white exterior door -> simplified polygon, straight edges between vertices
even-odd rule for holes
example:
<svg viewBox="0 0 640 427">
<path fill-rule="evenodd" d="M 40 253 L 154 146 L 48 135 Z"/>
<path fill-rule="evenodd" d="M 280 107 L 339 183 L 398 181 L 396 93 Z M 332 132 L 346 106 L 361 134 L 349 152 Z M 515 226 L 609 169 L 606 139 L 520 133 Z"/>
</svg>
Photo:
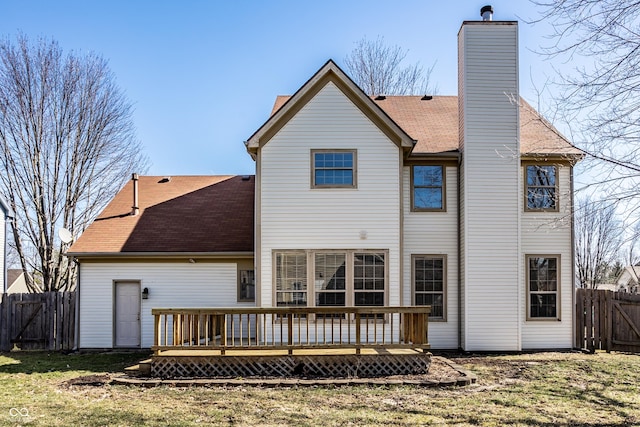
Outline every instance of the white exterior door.
<svg viewBox="0 0 640 427">
<path fill-rule="evenodd" d="M 115 322 L 114 329 L 114 345 L 117 347 L 140 347 L 140 334 L 141 330 L 140 321 L 140 283 L 136 282 L 115 282 L 115 313 L 114 318 Z"/>
</svg>

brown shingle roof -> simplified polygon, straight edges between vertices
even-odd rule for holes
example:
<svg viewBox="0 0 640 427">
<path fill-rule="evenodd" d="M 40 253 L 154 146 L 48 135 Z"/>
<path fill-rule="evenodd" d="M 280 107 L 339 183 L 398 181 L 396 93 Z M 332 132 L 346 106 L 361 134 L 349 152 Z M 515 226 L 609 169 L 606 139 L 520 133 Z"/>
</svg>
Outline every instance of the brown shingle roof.
<svg viewBox="0 0 640 427">
<path fill-rule="evenodd" d="M 128 182 L 68 251 L 69 255 L 155 252 L 162 253 L 187 252 L 192 253 L 253 252 L 254 196 L 255 180 L 253 176 L 246 180 L 239 176 L 174 176 L 167 182 L 163 182 L 163 177 L 142 175 L 139 179 L 139 201 L 140 213 L 135 216 L 130 215 L 133 199 L 133 181 Z"/>
<path fill-rule="evenodd" d="M 376 104 L 411 137 L 416 140 L 416 144 L 412 151 L 413 154 L 427 154 L 459 151 L 458 124 L 458 96 L 435 96 L 430 100 L 422 100 L 420 96 L 388 96 L 383 100 L 375 100 Z M 579 154 L 582 152 L 575 148 L 547 121 L 525 101 L 521 98 L 520 115 L 520 141 L 522 154 Z M 278 96 L 272 110 L 272 115 L 291 97 L 287 96 Z"/>
</svg>

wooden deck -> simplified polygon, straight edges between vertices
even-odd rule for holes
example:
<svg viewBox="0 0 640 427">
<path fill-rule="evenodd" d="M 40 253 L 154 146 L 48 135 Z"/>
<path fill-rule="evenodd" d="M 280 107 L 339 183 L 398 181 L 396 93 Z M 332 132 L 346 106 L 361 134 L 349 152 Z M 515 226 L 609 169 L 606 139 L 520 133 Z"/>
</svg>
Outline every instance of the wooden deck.
<svg viewBox="0 0 640 427">
<path fill-rule="evenodd" d="M 218 309 L 154 309 L 155 323 L 154 353 L 150 365 L 150 374 L 155 377 L 166 378 L 278 376 L 333 377 L 370 377 L 409 374 L 423 374 L 427 372 L 431 361 L 427 332 L 430 307 L 333 307 Z"/>
</svg>

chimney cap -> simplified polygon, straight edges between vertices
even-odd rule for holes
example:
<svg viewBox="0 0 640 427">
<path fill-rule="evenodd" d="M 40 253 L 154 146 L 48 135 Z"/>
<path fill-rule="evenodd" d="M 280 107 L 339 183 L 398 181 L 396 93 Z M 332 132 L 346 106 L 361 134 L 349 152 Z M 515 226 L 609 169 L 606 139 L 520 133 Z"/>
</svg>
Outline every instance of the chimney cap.
<svg viewBox="0 0 640 427">
<path fill-rule="evenodd" d="M 492 20 L 492 16 L 494 12 L 493 7 L 490 5 L 486 5 L 481 8 L 480 14 L 484 22 L 485 21 L 490 21 Z"/>
</svg>

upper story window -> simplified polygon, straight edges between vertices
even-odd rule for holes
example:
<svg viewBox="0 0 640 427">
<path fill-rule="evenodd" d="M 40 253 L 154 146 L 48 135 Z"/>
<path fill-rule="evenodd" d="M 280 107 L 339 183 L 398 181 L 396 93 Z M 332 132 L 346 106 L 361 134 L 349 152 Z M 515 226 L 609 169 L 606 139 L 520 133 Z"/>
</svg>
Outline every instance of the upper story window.
<svg viewBox="0 0 640 427">
<path fill-rule="evenodd" d="M 558 169 L 556 165 L 531 165 L 526 165 L 526 206 L 525 210 L 532 211 L 558 211 L 557 190 L 557 181 Z"/>
<path fill-rule="evenodd" d="M 312 150 L 311 154 L 312 170 L 312 188 L 338 188 L 342 187 L 347 188 L 356 188 L 356 150 Z"/>
<path fill-rule="evenodd" d="M 414 165 L 411 170 L 412 211 L 445 211 L 445 206 L 444 199 L 445 190 L 444 167 L 441 165 Z"/>
</svg>

